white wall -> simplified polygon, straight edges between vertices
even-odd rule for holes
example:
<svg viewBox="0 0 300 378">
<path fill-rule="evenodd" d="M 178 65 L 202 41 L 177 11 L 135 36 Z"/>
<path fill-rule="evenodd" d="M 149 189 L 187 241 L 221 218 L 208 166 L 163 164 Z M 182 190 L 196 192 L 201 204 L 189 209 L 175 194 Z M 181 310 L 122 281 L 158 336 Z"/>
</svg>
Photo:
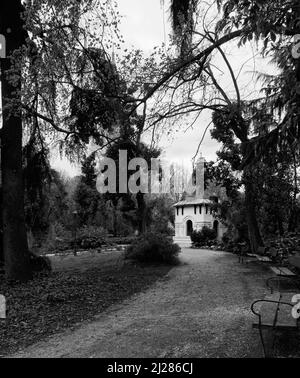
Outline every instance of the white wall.
<svg viewBox="0 0 300 378">
<path fill-rule="evenodd" d="M 182 206 L 180 208 L 177 216 L 177 210 L 175 207 L 175 233 L 176 237 L 182 237 L 187 235 L 187 228 L 186 224 L 189 219 L 193 222 L 193 230 L 201 230 L 205 225 L 211 228 L 213 227 L 213 223 L 215 219 L 211 213 L 210 215 L 210 208 L 208 205 L 208 211 L 207 215 L 205 205 L 202 205 L 202 211 L 200 215 L 199 209 L 199 205 L 197 205 L 197 210 L 195 215 L 194 211 L 194 205 L 189 206 L 184 206 L 184 213 L 182 216 Z"/>
</svg>

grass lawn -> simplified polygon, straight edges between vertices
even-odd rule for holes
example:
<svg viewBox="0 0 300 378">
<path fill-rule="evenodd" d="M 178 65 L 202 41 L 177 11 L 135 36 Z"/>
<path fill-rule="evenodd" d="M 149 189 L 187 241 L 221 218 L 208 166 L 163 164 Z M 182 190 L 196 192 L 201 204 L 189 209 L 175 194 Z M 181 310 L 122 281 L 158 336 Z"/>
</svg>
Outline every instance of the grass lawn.
<svg viewBox="0 0 300 378">
<path fill-rule="evenodd" d="M 143 266 L 124 261 L 122 252 L 115 251 L 104 253 L 87 253 L 76 256 L 69 255 L 65 256 L 56 256 L 51 258 L 53 270 L 50 274 L 37 276 L 34 280 L 25 284 L 9 286 L 0 278 L 0 294 L 6 295 L 7 303 L 7 320 L 0 320 L 0 356 L 6 355 L 42 339 L 54 333 L 59 332 L 67 328 L 72 329 L 78 327 L 82 321 L 92 320 L 94 316 L 102 312 L 110 306 L 146 289 L 156 281 L 164 277 L 171 268 L 167 266 Z"/>
</svg>

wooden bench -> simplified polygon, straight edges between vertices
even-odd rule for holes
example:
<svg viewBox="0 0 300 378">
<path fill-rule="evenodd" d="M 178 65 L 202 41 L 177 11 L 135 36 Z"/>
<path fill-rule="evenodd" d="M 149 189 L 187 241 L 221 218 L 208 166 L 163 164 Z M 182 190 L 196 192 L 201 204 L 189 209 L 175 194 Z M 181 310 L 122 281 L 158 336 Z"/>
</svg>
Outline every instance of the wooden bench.
<svg viewBox="0 0 300 378">
<path fill-rule="evenodd" d="M 256 257 L 258 261 L 263 262 L 268 262 L 266 263 L 272 262 L 272 259 L 267 256 L 263 256 L 257 255 Z"/>
<path fill-rule="evenodd" d="M 240 249 L 238 256 L 239 256 L 239 262 L 244 262 L 244 258 L 247 257 L 255 258 L 260 262 L 266 263 L 270 263 L 274 261 L 278 256 L 278 251 L 274 248 L 273 247 L 269 249 L 268 254 L 267 256 L 266 252 L 267 248 L 265 247 L 258 247 L 257 254 L 249 253 L 248 252 L 248 247 L 243 245 Z"/>
<path fill-rule="evenodd" d="M 257 316 L 257 320 L 253 324 L 253 328 L 257 328 L 259 331 L 261 341 L 263 348 L 264 356 L 267 357 L 266 347 L 265 342 L 263 336 L 263 329 L 280 330 L 284 331 L 289 330 L 298 331 L 300 323 L 294 316 L 293 318 L 292 310 L 295 305 L 296 304 L 292 302 L 292 298 L 298 293 L 274 293 L 274 294 L 267 296 L 263 299 L 254 301 L 251 306 L 251 311 Z"/>
<path fill-rule="evenodd" d="M 298 276 L 289 269 L 285 267 L 279 267 L 271 266 L 270 268 L 276 275 L 275 277 L 271 277 L 267 279 L 266 284 L 269 289 L 273 294 L 275 286 L 277 289 L 277 291 L 280 291 L 280 285 L 281 279 L 284 279 L 287 283 L 287 280 L 293 280 L 294 284 L 298 278 Z"/>
<path fill-rule="evenodd" d="M 273 247 L 269 248 L 268 252 L 266 247 L 258 247 L 258 254 L 255 255 L 258 261 L 263 262 L 269 263 L 274 262 L 279 259 L 280 264 L 281 262 L 281 256 L 277 249 Z"/>
<path fill-rule="evenodd" d="M 258 248 L 257 252 L 259 253 L 254 255 L 259 262 L 264 262 L 268 263 L 273 261 L 272 260 L 269 256 L 266 255 L 266 247 L 258 247 Z"/>
<path fill-rule="evenodd" d="M 268 251 L 266 247 L 258 247 L 258 254 L 255 255 L 259 262 L 271 262 L 275 260 L 279 255 L 278 250 L 272 247 L 271 247 Z"/>
<path fill-rule="evenodd" d="M 272 260 L 267 256 L 263 256 L 256 254 L 247 254 L 247 257 L 251 257 L 255 258 L 260 262 L 272 262 Z"/>
<path fill-rule="evenodd" d="M 279 266 L 280 267 L 271 266 L 270 268 L 277 276 L 292 277 L 297 275 L 294 273 L 289 269 L 288 268 Z"/>
<path fill-rule="evenodd" d="M 239 262 L 242 263 L 244 262 L 245 257 L 254 258 L 258 261 L 261 262 L 265 263 L 269 263 L 273 261 L 270 257 L 257 254 L 249 253 L 247 253 L 248 249 L 244 248 L 242 248 L 242 249 L 238 255 L 239 259 Z"/>
<path fill-rule="evenodd" d="M 296 274 L 289 269 L 285 267 L 277 266 L 278 267 L 272 266 L 271 269 L 276 275 L 277 276 L 269 278 L 266 282 L 267 286 L 271 291 L 272 294 L 274 290 L 273 282 L 277 283 L 276 284 L 277 290 L 280 291 L 280 285 L 281 281 L 286 282 L 290 281 L 293 284 L 300 285 L 300 276 Z M 298 256 L 292 256 L 288 258 L 289 263 L 294 267 L 300 269 L 300 257 Z"/>
</svg>

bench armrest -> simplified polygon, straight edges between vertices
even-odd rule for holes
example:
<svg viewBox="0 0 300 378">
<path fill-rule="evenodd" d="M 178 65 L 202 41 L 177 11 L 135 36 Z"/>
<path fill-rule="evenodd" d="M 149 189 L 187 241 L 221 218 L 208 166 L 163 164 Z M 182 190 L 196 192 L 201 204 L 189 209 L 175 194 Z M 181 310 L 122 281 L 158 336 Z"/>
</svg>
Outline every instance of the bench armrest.
<svg viewBox="0 0 300 378">
<path fill-rule="evenodd" d="M 261 325 L 261 315 L 260 313 L 255 311 L 255 305 L 258 303 L 263 302 L 270 303 L 274 303 L 282 305 L 287 305 L 293 308 L 294 306 L 294 304 L 285 302 L 271 300 L 265 299 L 259 299 L 261 300 L 257 300 L 252 303 L 251 308 L 252 313 L 259 317 L 259 325 Z"/>
</svg>

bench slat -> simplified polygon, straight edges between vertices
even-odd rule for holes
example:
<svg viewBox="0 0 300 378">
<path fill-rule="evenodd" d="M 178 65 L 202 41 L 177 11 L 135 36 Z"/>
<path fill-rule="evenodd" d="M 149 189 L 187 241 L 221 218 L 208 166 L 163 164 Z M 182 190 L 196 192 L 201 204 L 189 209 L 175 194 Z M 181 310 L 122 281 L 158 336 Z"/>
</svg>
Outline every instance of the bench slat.
<svg viewBox="0 0 300 378">
<path fill-rule="evenodd" d="M 279 267 L 271 266 L 270 268 L 276 275 L 281 276 L 292 277 L 297 275 L 294 273 L 289 269 L 285 267 Z"/>
<path fill-rule="evenodd" d="M 295 273 L 294 273 L 289 269 L 285 267 L 281 267 L 279 268 L 280 270 L 282 275 L 289 276 L 295 276 Z"/>
<path fill-rule="evenodd" d="M 271 266 L 270 269 L 277 275 L 281 275 L 281 270 L 279 268 Z"/>
</svg>

